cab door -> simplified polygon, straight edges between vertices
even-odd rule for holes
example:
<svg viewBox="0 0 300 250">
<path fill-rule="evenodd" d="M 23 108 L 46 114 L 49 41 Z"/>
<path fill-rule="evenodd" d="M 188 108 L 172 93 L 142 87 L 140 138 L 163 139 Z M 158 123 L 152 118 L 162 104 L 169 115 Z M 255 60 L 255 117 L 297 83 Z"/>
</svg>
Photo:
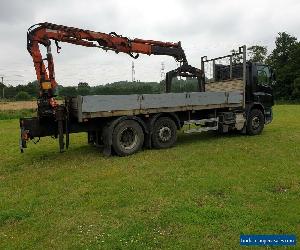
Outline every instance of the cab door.
<svg viewBox="0 0 300 250">
<path fill-rule="evenodd" d="M 269 67 L 269 66 L 261 64 L 254 64 L 254 70 L 253 84 L 252 88 L 253 92 L 253 96 L 254 102 L 259 102 L 264 105 L 262 106 L 269 107 L 270 107 L 274 105 L 274 101 L 272 88 L 271 86 L 272 82 L 271 71 Z"/>
</svg>

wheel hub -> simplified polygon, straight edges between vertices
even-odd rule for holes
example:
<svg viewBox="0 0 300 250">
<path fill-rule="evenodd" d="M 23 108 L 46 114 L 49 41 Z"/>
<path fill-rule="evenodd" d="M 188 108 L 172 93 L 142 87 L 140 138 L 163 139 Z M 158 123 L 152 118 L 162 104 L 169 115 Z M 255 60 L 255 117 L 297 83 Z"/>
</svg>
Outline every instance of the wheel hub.
<svg viewBox="0 0 300 250">
<path fill-rule="evenodd" d="M 135 147 L 137 143 L 138 139 L 137 133 L 131 128 L 126 128 L 126 129 L 122 131 L 120 139 L 121 146 L 127 150 L 129 150 Z"/>
<path fill-rule="evenodd" d="M 257 116 L 253 118 L 252 121 L 252 128 L 256 130 L 257 129 L 258 129 L 260 125 L 260 121 L 259 116 L 258 118 Z"/>
<path fill-rule="evenodd" d="M 165 142 L 169 140 L 170 140 L 170 139 L 172 135 L 171 129 L 168 127 L 162 127 L 159 131 L 159 137 L 161 141 Z"/>
</svg>

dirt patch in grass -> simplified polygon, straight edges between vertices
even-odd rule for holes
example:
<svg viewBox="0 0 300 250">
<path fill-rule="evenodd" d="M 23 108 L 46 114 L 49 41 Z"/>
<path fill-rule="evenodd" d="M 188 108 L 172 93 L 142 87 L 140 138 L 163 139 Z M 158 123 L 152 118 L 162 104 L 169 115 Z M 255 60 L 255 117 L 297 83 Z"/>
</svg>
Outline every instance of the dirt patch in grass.
<svg viewBox="0 0 300 250">
<path fill-rule="evenodd" d="M 9 110 L 13 110 L 30 109 L 36 109 L 37 107 L 37 102 L 35 101 L 17 101 L 15 102 L 0 102 L 0 110 L 2 111 Z"/>
<path fill-rule="evenodd" d="M 33 101 L 12 101 L 14 102 L 6 101 L 8 102 L 2 101 L 0 103 L 0 111 L 14 110 L 33 109 L 37 109 L 37 101 L 35 100 Z M 60 104 L 61 104 L 64 102 L 61 100 L 56 101 Z"/>
</svg>

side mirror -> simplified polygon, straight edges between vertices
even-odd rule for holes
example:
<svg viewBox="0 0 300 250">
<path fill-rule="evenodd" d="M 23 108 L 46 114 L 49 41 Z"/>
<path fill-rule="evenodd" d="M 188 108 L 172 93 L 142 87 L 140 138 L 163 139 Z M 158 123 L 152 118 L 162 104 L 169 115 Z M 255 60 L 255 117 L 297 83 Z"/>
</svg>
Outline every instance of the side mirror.
<svg viewBox="0 0 300 250">
<path fill-rule="evenodd" d="M 271 85 L 275 85 L 276 83 L 276 75 L 274 70 L 272 69 L 270 69 L 271 77 L 270 76 L 271 80 Z"/>
</svg>

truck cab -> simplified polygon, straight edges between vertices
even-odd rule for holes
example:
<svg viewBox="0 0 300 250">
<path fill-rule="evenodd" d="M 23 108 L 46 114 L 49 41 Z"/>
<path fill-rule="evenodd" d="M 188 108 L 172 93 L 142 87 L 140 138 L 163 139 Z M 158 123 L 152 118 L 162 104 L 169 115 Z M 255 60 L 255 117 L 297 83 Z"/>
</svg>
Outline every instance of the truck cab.
<svg viewBox="0 0 300 250">
<path fill-rule="evenodd" d="M 214 73 L 210 74 L 212 78 L 205 77 L 206 83 L 206 90 L 213 91 L 220 90 L 220 87 L 214 87 L 212 90 L 210 86 L 223 86 L 224 90 L 239 90 L 244 89 L 244 107 L 248 114 L 255 107 L 263 112 L 265 119 L 265 124 L 272 122 L 272 107 L 274 104 L 274 100 L 272 86 L 275 82 L 275 74 L 271 67 L 265 64 L 261 63 L 248 61 L 231 63 L 229 64 L 216 63 L 215 60 L 212 66 Z M 240 85 L 235 84 L 240 80 Z"/>
<path fill-rule="evenodd" d="M 275 75 L 273 71 L 270 66 L 261 63 L 249 62 L 247 64 L 247 75 L 248 75 L 246 83 L 246 105 L 250 106 L 257 105 L 261 105 L 264 110 L 265 119 L 265 123 L 270 123 L 272 119 L 272 107 L 274 104 L 274 100 L 273 93 L 271 85 L 273 85 L 275 81 Z"/>
</svg>

